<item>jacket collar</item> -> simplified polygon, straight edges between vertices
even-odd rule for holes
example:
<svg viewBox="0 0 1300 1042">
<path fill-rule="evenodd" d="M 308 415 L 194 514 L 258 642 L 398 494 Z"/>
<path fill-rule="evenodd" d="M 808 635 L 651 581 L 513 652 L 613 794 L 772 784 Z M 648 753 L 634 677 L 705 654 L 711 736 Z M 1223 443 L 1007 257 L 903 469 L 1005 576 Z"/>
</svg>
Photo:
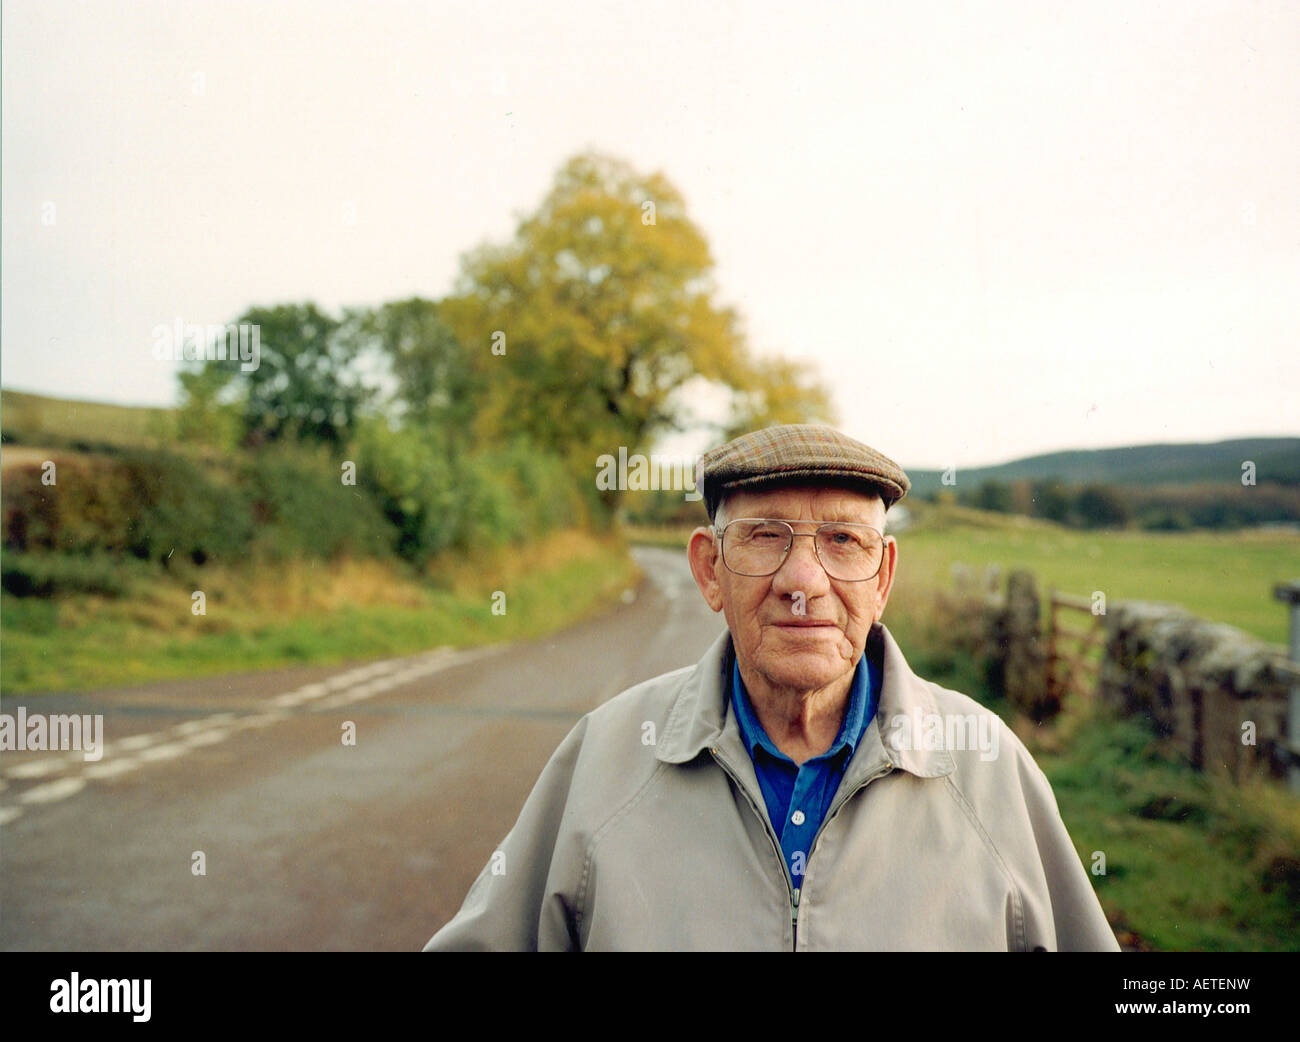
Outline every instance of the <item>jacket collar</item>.
<svg viewBox="0 0 1300 1042">
<path fill-rule="evenodd" d="M 726 754 L 735 767 L 753 769 L 728 697 L 734 649 L 729 631 L 723 632 L 692 671 L 682 674 L 681 687 L 656 748 L 657 759 L 669 763 L 688 763 L 707 749 Z M 951 754 L 945 749 L 887 749 L 884 740 L 896 715 L 937 714 L 937 706 L 927 684 L 912 672 L 894 638 L 883 624 L 877 622 L 869 633 L 865 653 L 881 664 L 882 684 L 877 710 L 848 766 L 843 783 L 850 784 L 888 767 L 898 767 L 924 779 L 950 774 L 956 768 Z"/>
</svg>

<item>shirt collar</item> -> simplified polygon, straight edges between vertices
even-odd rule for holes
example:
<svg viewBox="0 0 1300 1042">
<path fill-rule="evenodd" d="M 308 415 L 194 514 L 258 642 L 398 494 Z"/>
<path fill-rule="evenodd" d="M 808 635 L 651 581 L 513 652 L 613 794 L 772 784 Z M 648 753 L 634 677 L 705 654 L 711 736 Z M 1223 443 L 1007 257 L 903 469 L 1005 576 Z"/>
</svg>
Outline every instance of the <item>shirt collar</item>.
<svg viewBox="0 0 1300 1042">
<path fill-rule="evenodd" d="M 834 757 L 847 749 L 849 757 L 854 752 L 870 717 L 869 711 L 875 694 L 869 656 L 864 653 L 855 669 L 849 693 L 849 699 L 836 739 L 822 757 Z M 760 721 L 750 699 L 740 674 L 738 663 L 733 659 L 730 689 L 731 707 L 736 716 L 742 740 L 752 758 L 759 747 L 775 759 L 790 759 L 777 748 Z"/>
</svg>

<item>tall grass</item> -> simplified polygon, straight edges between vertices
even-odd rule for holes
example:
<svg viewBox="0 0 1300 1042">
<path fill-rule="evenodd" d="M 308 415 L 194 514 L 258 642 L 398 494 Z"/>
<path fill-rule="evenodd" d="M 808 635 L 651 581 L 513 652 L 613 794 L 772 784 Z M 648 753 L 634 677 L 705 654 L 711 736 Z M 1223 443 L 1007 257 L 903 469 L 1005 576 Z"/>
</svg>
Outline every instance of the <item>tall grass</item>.
<svg viewBox="0 0 1300 1042">
<path fill-rule="evenodd" d="M 621 543 L 569 530 L 536 541 L 443 562 L 438 585 L 393 564 L 376 560 L 319 562 L 293 560 L 257 568 L 206 568 L 202 570 L 206 615 L 192 613 L 194 588 L 171 577 L 137 585 L 130 599 L 88 595 L 48 599 L 0 597 L 4 639 L 0 684 L 7 695 L 41 691 L 95 689 L 177 677 L 210 675 L 302 663 L 330 663 L 412 653 L 439 645 L 467 646 L 535 638 L 600 610 L 636 581 L 637 572 Z M 493 593 L 504 593 L 505 614 L 493 614 Z"/>
</svg>

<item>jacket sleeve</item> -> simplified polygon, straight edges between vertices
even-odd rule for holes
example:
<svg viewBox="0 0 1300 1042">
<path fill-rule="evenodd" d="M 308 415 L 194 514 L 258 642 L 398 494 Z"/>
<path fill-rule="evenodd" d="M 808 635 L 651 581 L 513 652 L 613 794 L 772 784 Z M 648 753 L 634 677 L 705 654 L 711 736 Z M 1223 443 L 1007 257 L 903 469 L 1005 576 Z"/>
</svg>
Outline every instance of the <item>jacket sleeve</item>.
<svg viewBox="0 0 1300 1042">
<path fill-rule="evenodd" d="M 1032 898 L 1026 901 L 1026 944 L 1031 951 L 1039 947 L 1060 951 L 1120 951 L 1119 946 L 1060 814 L 1054 794 L 1046 777 L 1027 752 L 1020 749 L 1021 780 L 1026 807 L 1046 885 L 1046 900 Z"/>
<path fill-rule="evenodd" d="M 584 717 L 567 736 L 549 760 L 524 805 L 517 822 L 473 883 L 459 912 L 428 941 L 423 951 L 504 950 L 508 951 L 575 950 L 578 944 L 573 905 L 577 880 L 565 880 L 570 873 L 562 865 L 573 862 L 560 849 L 569 794 L 587 723 Z"/>
</svg>

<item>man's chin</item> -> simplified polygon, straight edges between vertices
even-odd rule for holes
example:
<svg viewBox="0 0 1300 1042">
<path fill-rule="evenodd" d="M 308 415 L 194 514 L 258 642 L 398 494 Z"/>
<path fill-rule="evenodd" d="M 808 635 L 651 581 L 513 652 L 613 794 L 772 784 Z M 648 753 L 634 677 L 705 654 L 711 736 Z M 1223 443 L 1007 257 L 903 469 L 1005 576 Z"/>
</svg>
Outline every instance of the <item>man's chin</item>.
<svg viewBox="0 0 1300 1042">
<path fill-rule="evenodd" d="M 803 649 L 792 649 L 782 654 L 769 654 L 764 656 L 755 664 L 770 682 L 781 687 L 804 691 L 820 690 L 843 678 L 851 669 L 850 663 L 843 658 L 835 648 L 809 648 Z"/>
</svg>

